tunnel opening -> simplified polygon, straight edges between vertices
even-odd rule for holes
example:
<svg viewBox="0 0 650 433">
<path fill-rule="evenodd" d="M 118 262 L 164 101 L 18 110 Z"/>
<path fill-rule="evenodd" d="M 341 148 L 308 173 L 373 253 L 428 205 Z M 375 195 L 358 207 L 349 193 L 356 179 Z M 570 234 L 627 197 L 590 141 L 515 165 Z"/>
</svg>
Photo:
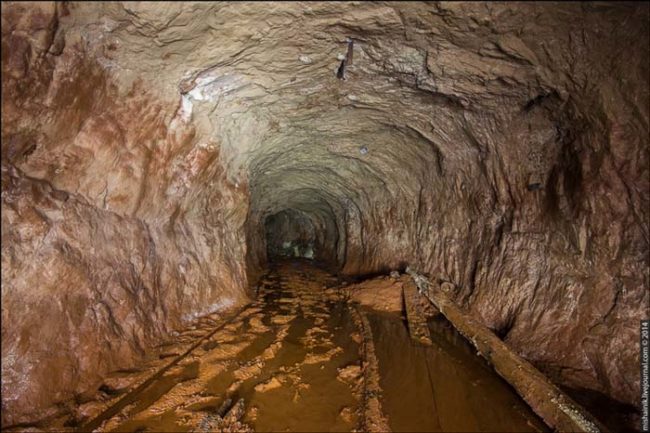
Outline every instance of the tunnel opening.
<svg viewBox="0 0 650 433">
<path fill-rule="evenodd" d="M 317 247 L 317 234 L 314 225 L 309 217 L 302 212 L 294 210 L 285 210 L 280 212 L 266 217 L 264 222 L 267 256 L 268 260 L 272 262 L 288 258 L 302 258 L 312 260 L 317 257 L 320 252 Z"/>
<path fill-rule="evenodd" d="M 295 208 L 286 208 L 270 214 L 263 218 L 263 239 L 259 239 L 265 246 L 266 258 L 260 265 L 263 273 L 284 261 L 307 261 L 313 265 L 335 272 L 340 268 L 339 249 L 340 237 L 337 224 L 332 214 L 327 207 L 317 206 L 312 203 L 312 205 L 297 204 Z"/>
</svg>

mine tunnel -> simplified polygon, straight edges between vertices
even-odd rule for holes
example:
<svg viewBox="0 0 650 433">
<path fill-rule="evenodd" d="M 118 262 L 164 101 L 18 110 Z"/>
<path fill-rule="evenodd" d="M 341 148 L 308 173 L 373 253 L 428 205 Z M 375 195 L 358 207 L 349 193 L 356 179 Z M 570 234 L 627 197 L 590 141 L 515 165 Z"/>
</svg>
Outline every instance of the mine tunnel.
<svg viewBox="0 0 650 433">
<path fill-rule="evenodd" d="M 336 233 L 319 230 L 326 227 L 315 227 L 309 215 L 292 209 L 288 209 L 269 216 L 265 218 L 265 240 L 267 248 L 267 261 L 276 261 L 281 258 L 288 257 L 314 259 L 316 253 L 314 249 L 317 244 L 318 257 L 324 257 L 325 252 L 325 240 L 336 239 Z"/>
<path fill-rule="evenodd" d="M 647 358 L 641 355 L 646 344 L 650 296 L 649 39 L 650 8 L 647 3 L 619 2 L 45 2 L 2 2 L 2 431 L 92 432 L 333 431 L 647 431 Z"/>
</svg>

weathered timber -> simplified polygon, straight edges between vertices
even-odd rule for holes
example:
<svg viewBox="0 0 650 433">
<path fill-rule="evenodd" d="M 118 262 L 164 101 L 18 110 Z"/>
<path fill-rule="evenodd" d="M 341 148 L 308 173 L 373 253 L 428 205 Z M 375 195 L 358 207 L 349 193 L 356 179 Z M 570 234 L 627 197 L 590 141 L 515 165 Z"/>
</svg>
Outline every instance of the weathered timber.
<svg viewBox="0 0 650 433">
<path fill-rule="evenodd" d="M 416 284 L 412 281 L 408 281 L 403 284 L 403 289 L 402 291 L 409 333 L 412 339 L 424 345 L 432 345 L 431 337 L 425 314 L 421 305 L 420 300 L 421 296 L 418 292 Z"/>
<path fill-rule="evenodd" d="M 379 382 L 379 378 L 378 361 L 376 357 L 370 324 L 366 316 L 358 308 L 352 307 L 351 313 L 356 325 L 360 330 L 362 335 L 362 342 L 360 348 L 363 361 L 362 369 L 363 377 L 362 400 L 362 416 L 360 422 L 360 431 L 373 432 L 390 432 L 391 430 L 387 419 L 383 411 L 380 398 L 382 391 Z"/>
<path fill-rule="evenodd" d="M 423 295 L 448 319 L 458 332 L 471 342 L 478 352 L 482 356 L 492 365 L 497 373 L 508 382 L 529 405 L 550 427 L 561 432 L 608 432 L 607 428 L 571 398 L 563 392 L 535 367 L 515 353 L 487 327 L 461 310 L 445 293 L 442 289 L 431 282 L 423 276 L 411 270 L 407 270 Z"/>
</svg>

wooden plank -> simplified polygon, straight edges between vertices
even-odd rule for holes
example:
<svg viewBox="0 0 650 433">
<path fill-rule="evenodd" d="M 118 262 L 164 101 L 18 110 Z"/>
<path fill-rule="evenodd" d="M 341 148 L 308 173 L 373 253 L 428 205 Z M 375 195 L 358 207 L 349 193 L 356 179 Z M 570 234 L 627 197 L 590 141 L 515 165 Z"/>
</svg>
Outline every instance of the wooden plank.
<svg viewBox="0 0 650 433">
<path fill-rule="evenodd" d="M 363 376 L 362 395 L 362 407 L 360 425 L 356 431 L 362 431 L 372 433 L 386 433 L 391 431 L 388 421 L 382 407 L 382 391 L 380 383 L 379 365 L 375 350 L 371 326 L 369 321 L 365 314 L 357 307 L 353 307 L 350 311 L 356 325 L 361 332 L 362 338 L 360 349 L 363 362 L 362 365 Z"/>
<path fill-rule="evenodd" d="M 417 287 L 414 282 L 408 281 L 403 284 L 403 296 L 409 333 L 412 339 L 424 345 L 432 345 L 432 342 L 430 332 L 426 318 L 426 314 L 423 310 L 420 298 L 423 296 L 419 294 Z"/>
<path fill-rule="evenodd" d="M 608 432 L 607 428 L 582 407 L 556 386 L 529 362 L 519 356 L 481 322 L 466 313 L 453 302 L 439 286 L 434 286 L 422 275 L 409 271 L 415 282 L 426 297 L 477 350 L 494 368 L 497 373 L 506 380 L 529 405 L 550 427 L 561 432 Z"/>
</svg>

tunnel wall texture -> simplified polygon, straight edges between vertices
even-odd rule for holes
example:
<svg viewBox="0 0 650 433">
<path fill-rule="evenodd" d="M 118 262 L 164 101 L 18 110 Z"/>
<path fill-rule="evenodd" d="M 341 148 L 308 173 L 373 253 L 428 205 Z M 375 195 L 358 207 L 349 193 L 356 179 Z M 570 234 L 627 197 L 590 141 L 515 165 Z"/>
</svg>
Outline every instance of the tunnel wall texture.
<svg viewBox="0 0 650 433">
<path fill-rule="evenodd" d="M 634 405 L 639 391 L 638 323 L 648 309 L 649 127 L 648 4 L 420 3 L 229 3 L 46 3 L 2 3 L 2 425 L 7 426 L 49 416 L 73 398 L 97 389 L 105 372 L 134 365 L 144 351 L 196 316 L 240 305 L 266 263 L 265 218 L 289 209 L 302 213 L 325 232 L 323 247 L 340 272 L 357 275 L 410 266 L 455 285 L 454 299 L 488 325 L 513 348 L 563 385 L 597 391 Z M 353 39 L 352 59 L 340 70 Z"/>
</svg>

